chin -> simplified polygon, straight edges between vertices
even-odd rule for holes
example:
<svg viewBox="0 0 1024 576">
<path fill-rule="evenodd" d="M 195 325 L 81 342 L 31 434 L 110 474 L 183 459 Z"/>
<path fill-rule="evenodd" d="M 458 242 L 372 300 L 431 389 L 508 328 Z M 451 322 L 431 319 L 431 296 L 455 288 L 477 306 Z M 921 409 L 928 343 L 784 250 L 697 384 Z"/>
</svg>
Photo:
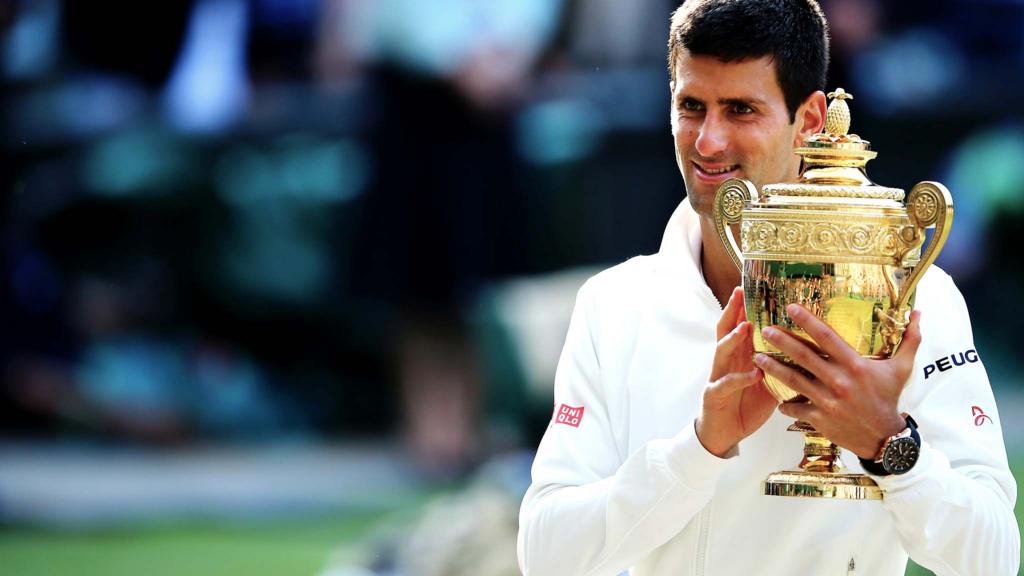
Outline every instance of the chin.
<svg viewBox="0 0 1024 576">
<path fill-rule="evenodd" d="M 703 183 L 698 182 L 693 184 L 685 183 L 686 189 L 686 196 L 689 200 L 691 205 L 698 214 L 702 216 L 713 216 L 713 211 L 712 209 L 718 186 L 713 186 Z"/>
<path fill-rule="evenodd" d="M 699 192 L 690 192 L 688 189 L 687 194 L 691 206 L 700 216 L 707 217 L 713 217 L 713 207 L 715 191 L 714 190 L 709 193 Z"/>
</svg>

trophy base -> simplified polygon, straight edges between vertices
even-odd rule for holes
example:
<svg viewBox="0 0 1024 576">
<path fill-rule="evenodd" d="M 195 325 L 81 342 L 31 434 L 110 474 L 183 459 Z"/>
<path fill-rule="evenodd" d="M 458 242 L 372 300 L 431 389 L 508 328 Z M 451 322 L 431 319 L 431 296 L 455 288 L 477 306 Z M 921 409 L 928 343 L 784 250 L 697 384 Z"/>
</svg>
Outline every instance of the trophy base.
<svg viewBox="0 0 1024 576">
<path fill-rule="evenodd" d="M 848 472 L 841 462 L 839 447 L 814 429 L 808 422 L 797 421 L 788 427 L 788 431 L 801 432 L 804 436 L 804 455 L 798 469 L 771 473 L 762 484 L 763 494 L 771 496 L 786 496 L 859 500 L 883 500 L 883 493 L 879 487 L 871 478 L 864 474 Z"/>
<path fill-rule="evenodd" d="M 764 495 L 843 499 L 854 500 L 881 500 L 883 496 L 882 491 L 874 481 L 866 475 L 853 473 L 821 472 L 802 470 L 790 470 L 771 473 L 762 484 Z"/>
</svg>

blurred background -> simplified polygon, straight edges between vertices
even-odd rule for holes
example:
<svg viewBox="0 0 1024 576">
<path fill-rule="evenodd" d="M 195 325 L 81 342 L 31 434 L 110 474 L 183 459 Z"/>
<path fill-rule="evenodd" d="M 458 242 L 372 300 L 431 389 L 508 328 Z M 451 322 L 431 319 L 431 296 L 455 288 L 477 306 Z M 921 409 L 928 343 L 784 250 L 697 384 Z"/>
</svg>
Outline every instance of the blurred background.
<svg viewBox="0 0 1024 576">
<path fill-rule="evenodd" d="M 209 0 L 69 2 L 58 0 L 0 0 L 0 375 L 0 565 L 4 574 L 515 575 L 516 516 L 535 447 L 550 417 L 552 378 L 577 289 L 589 275 L 634 255 L 656 252 L 667 219 L 684 194 L 669 133 L 665 47 L 672 0 Z M 905 1 L 823 0 L 833 31 L 829 85 L 853 92 L 853 128 L 881 153 L 868 169 L 875 182 L 908 189 L 921 180 L 940 180 L 953 191 L 957 218 L 939 264 L 954 276 L 971 309 L 977 346 L 989 369 L 1014 470 L 1024 470 L 1024 393 L 1018 362 L 1023 265 L 1016 248 L 1024 220 L 1024 118 L 1018 96 L 1024 85 L 1024 2 L 1017 0 Z"/>
</svg>

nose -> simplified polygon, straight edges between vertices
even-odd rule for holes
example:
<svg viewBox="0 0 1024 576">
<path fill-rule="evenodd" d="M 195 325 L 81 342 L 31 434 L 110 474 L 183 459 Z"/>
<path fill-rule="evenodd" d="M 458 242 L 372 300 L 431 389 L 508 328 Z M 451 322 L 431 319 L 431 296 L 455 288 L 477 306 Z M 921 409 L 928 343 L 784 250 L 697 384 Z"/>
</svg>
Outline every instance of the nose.
<svg viewBox="0 0 1024 576">
<path fill-rule="evenodd" d="M 726 152 L 729 142 L 728 138 L 727 127 L 723 121 L 714 114 L 708 113 L 705 118 L 695 142 L 695 146 L 698 153 L 705 158 L 714 158 L 719 156 Z"/>
</svg>

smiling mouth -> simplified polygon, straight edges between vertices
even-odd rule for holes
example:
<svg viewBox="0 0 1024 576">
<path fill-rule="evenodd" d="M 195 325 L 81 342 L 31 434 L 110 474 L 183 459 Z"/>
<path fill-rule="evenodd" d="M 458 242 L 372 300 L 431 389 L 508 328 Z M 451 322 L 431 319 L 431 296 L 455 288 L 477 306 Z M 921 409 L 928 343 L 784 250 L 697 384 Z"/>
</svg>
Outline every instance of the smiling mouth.
<svg viewBox="0 0 1024 576">
<path fill-rule="evenodd" d="M 738 165 L 731 165 L 725 166 L 718 168 L 707 168 L 700 165 L 694 162 L 694 165 L 698 171 L 704 174 L 709 176 L 713 176 L 727 173 L 736 170 L 738 167 Z"/>
</svg>

